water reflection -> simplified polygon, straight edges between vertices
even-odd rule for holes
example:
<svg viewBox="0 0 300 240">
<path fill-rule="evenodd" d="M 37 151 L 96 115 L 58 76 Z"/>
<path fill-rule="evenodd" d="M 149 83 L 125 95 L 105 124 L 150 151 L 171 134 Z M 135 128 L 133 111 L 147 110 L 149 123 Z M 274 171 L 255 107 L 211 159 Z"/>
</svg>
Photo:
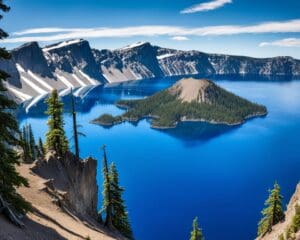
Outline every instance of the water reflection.
<svg viewBox="0 0 300 240">
<path fill-rule="evenodd" d="M 156 129 L 159 131 L 184 141 L 185 142 L 189 145 L 196 145 L 200 143 L 198 142 L 205 142 L 211 139 L 234 130 L 240 127 L 240 125 L 235 126 L 231 126 L 223 124 L 211 124 L 203 122 L 182 122 L 178 124 L 176 128 L 164 129 Z"/>
</svg>

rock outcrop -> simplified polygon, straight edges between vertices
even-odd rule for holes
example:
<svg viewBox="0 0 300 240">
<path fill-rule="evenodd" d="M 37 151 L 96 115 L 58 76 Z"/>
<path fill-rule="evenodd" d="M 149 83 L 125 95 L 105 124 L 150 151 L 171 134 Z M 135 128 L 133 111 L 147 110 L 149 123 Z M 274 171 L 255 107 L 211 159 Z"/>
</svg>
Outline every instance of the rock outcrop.
<svg viewBox="0 0 300 240">
<path fill-rule="evenodd" d="M 281 240 L 280 237 L 281 236 L 285 237 L 287 230 L 291 223 L 293 218 L 295 215 L 295 207 L 297 204 L 300 205 L 300 183 L 296 186 L 296 190 L 290 200 L 285 213 L 285 221 L 276 225 L 273 227 L 271 232 L 262 237 L 256 239 L 259 240 Z M 299 230 L 296 234 L 295 232 L 294 238 L 290 238 L 286 240 L 300 240 L 300 232 Z"/>
<path fill-rule="evenodd" d="M 49 190 L 56 194 L 60 205 L 76 213 L 76 215 L 84 219 L 91 217 L 95 219 L 97 218 L 97 207 L 98 197 L 97 199 L 98 189 L 96 181 L 97 167 L 97 161 L 91 158 L 89 158 L 83 161 L 76 159 L 73 154 L 69 153 L 63 158 L 57 158 L 53 152 L 47 153 L 46 160 L 39 160 L 33 168 L 32 171 L 45 179 L 48 179 L 47 185 Z"/>
<path fill-rule="evenodd" d="M 7 240 L 82 240 L 86 239 L 101 240 L 112 240 L 116 239 L 120 240 L 125 239 L 118 233 L 104 228 L 102 224 L 98 223 L 95 219 L 96 206 L 94 201 L 96 201 L 95 169 L 96 165 L 95 160 L 89 159 L 81 163 L 78 159 L 77 162 L 72 156 L 68 156 L 66 161 L 59 160 L 52 154 L 48 154 L 47 159 L 38 163 L 28 164 L 22 164 L 16 167 L 19 174 L 27 179 L 30 187 L 21 187 L 17 189 L 18 193 L 32 205 L 32 211 L 27 213 L 21 220 L 25 227 L 21 228 L 11 223 L 4 215 L 0 214 L 0 240 Z M 41 178 L 40 174 L 46 176 Z M 33 173 L 32 169 L 36 170 Z"/>
</svg>

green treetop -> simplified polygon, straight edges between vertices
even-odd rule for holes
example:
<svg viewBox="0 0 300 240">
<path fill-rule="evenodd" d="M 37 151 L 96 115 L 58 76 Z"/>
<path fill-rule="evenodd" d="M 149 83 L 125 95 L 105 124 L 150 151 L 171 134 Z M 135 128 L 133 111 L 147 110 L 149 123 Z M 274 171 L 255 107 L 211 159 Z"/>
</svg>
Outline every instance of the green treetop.
<svg viewBox="0 0 300 240">
<path fill-rule="evenodd" d="M 30 205 L 16 192 L 16 187 L 24 186 L 28 186 L 28 183 L 26 179 L 20 176 L 16 170 L 15 165 L 20 164 L 18 155 L 15 151 L 13 147 L 19 146 L 20 142 L 18 138 L 19 130 L 18 123 L 15 117 L 12 113 L 12 110 L 16 108 L 15 102 L 8 98 L 6 93 L 7 89 L 5 88 L 4 81 L 6 81 L 9 76 L 6 72 L 0 70 L 0 142 L 0 151 L 1 155 L 0 160 L 0 198 L 11 204 L 17 211 L 23 213 L 30 209 Z M 4 47 L 0 47 L 0 60 L 4 61 L 9 59 L 10 55 Z M 0 12 L 9 12 L 9 7 L 4 4 L 2 0 L 0 2 Z M 2 40 L 8 36 L 6 32 L 0 29 L 0 39 Z M 0 15 L 0 19 L 4 16 Z"/>
<path fill-rule="evenodd" d="M 272 230 L 272 226 L 284 220 L 284 212 L 282 206 L 282 200 L 283 198 L 280 192 L 280 186 L 276 183 L 275 182 L 273 189 L 269 191 L 269 196 L 267 200 L 265 202 L 265 207 L 262 211 L 262 218 L 259 223 L 258 226 L 258 236 L 264 235 Z"/>
<path fill-rule="evenodd" d="M 46 145 L 48 150 L 55 150 L 58 155 L 60 156 L 64 155 L 69 148 L 68 145 L 68 141 L 65 134 L 64 127 L 64 123 L 62 113 L 63 115 L 63 103 L 60 101 L 57 90 L 53 90 L 51 96 L 46 100 L 47 106 L 48 104 L 48 109 L 46 113 L 49 115 L 48 124 L 49 129 L 46 135 Z"/>
<path fill-rule="evenodd" d="M 126 208 L 125 203 L 122 197 L 122 193 L 125 192 L 123 188 L 119 186 L 119 177 L 117 169 L 115 164 L 113 162 L 110 166 L 110 175 L 112 199 L 113 217 L 113 223 L 114 227 L 118 229 L 123 235 L 129 239 L 133 239 L 133 233 L 131 227 L 131 226 Z"/>
<path fill-rule="evenodd" d="M 196 217 L 193 221 L 193 230 L 191 231 L 191 235 L 190 240 L 204 240 L 203 233 L 202 234 L 202 230 L 203 229 L 199 228 L 198 223 L 198 218 Z"/>
</svg>

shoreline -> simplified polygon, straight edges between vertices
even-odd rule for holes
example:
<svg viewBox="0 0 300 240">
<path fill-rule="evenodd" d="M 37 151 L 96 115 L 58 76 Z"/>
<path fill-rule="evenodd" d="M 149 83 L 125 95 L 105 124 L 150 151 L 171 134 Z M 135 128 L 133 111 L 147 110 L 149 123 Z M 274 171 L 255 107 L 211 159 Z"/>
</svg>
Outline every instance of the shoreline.
<svg viewBox="0 0 300 240">
<path fill-rule="evenodd" d="M 207 120 L 202 118 L 200 119 L 188 119 L 184 117 L 181 118 L 180 121 L 174 123 L 174 125 L 170 126 L 159 126 L 153 125 L 152 122 L 150 128 L 154 129 L 158 129 L 162 130 L 169 129 L 173 129 L 177 127 L 180 122 L 199 122 L 217 125 L 237 126 L 242 124 L 246 122 L 248 120 L 257 117 L 263 117 L 268 115 L 268 111 L 264 112 L 266 113 L 257 113 L 246 116 L 242 121 L 232 123 L 224 122 L 220 122 L 213 120 Z M 116 125 L 120 124 L 124 122 L 138 122 L 142 120 L 143 119 L 152 119 L 156 117 L 154 116 L 148 115 L 140 118 L 131 119 L 125 118 L 122 117 L 122 120 L 115 122 L 110 123 L 102 122 L 94 120 L 90 121 L 90 123 L 99 125 L 105 127 L 112 127 Z"/>
</svg>

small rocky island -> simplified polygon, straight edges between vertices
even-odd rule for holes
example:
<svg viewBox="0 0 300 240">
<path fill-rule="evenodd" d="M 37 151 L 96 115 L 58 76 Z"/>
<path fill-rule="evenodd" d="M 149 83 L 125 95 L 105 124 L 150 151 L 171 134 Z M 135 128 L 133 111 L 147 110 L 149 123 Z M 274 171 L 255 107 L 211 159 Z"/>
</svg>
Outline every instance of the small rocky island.
<svg viewBox="0 0 300 240">
<path fill-rule="evenodd" d="M 120 116 L 114 116 L 107 114 L 103 114 L 98 118 L 93 120 L 92 123 L 99 124 L 103 126 L 111 126 L 126 121 L 138 121 L 144 118 L 152 118 L 152 128 L 171 128 L 176 127 L 179 122 L 184 121 L 203 121 L 213 123 L 232 125 L 242 124 L 247 119 L 257 116 L 262 116 L 267 114 L 266 107 L 249 101 L 225 90 L 209 80 L 203 79 L 186 78 L 179 81 L 169 88 L 144 99 L 136 100 L 122 100 L 117 102 L 117 106 L 128 110 Z"/>
</svg>

